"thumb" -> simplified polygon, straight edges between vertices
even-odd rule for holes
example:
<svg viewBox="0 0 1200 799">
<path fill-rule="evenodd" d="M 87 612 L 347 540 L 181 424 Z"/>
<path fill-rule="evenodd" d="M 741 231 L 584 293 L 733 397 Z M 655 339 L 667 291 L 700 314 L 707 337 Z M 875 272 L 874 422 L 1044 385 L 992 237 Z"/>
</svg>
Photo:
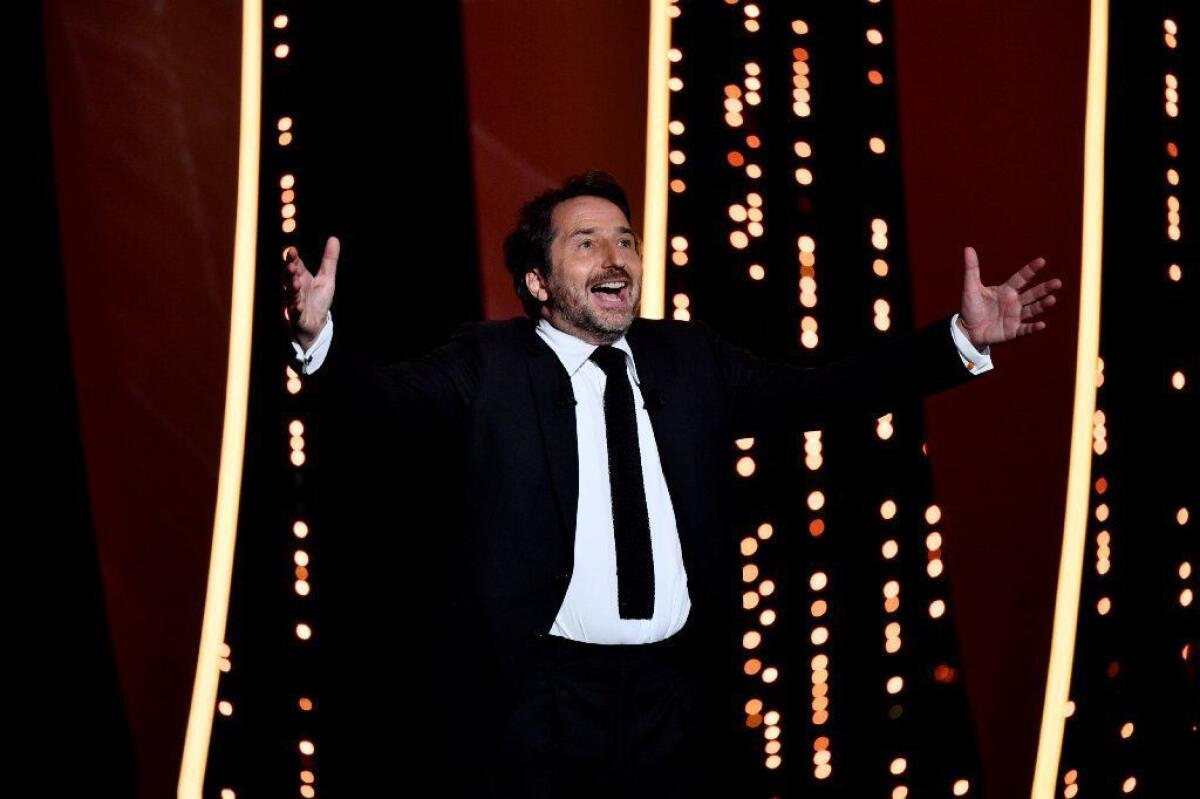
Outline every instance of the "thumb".
<svg viewBox="0 0 1200 799">
<path fill-rule="evenodd" d="M 337 237 L 330 236 L 327 241 L 318 272 L 318 277 L 322 277 L 326 278 L 331 282 L 335 282 L 336 278 L 337 264 L 340 252 L 340 243 Z"/>
<path fill-rule="evenodd" d="M 978 286 L 982 285 L 980 275 L 979 263 L 977 254 L 973 247 L 968 246 L 964 250 L 964 286 Z"/>
</svg>

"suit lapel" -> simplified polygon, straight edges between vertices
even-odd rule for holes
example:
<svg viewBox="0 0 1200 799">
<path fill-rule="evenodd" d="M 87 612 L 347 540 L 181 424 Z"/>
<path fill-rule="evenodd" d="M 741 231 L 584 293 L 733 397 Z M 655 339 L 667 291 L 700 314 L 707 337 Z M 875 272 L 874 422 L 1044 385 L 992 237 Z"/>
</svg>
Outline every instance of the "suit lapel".
<svg viewBox="0 0 1200 799">
<path fill-rule="evenodd" d="M 689 446 L 693 431 L 689 429 L 693 412 L 685 382 L 680 375 L 681 364 L 663 344 L 662 335 L 665 331 L 650 329 L 655 322 L 637 317 L 625 335 L 634 356 L 641 388 L 654 432 L 655 441 L 674 510 L 681 541 L 687 555 L 688 531 L 693 529 L 692 508 L 697 485 L 694 470 L 694 459 Z"/>
<path fill-rule="evenodd" d="M 532 393 L 550 473 L 562 530 L 568 544 L 568 552 L 573 552 L 578 496 L 578 449 L 574 400 L 569 376 L 551 349 L 537 334 L 533 323 L 524 324 L 527 354 L 526 364 Z"/>
</svg>

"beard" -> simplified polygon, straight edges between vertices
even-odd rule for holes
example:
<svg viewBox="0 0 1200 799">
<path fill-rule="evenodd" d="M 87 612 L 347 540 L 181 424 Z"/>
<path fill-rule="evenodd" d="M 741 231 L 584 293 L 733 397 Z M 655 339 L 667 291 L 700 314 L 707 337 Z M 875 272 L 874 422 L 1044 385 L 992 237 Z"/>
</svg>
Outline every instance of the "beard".
<svg viewBox="0 0 1200 799">
<path fill-rule="evenodd" d="M 604 310 L 595 308 L 590 300 L 590 291 L 586 288 L 560 283 L 552 272 L 548 284 L 550 295 L 548 303 L 552 309 L 578 329 L 611 343 L 626 333 L 638 311 L 640 300 L 640 285 L 634 282 L 627 273 L 610 274 L 604 277 L 629 280 L 627 291 L 631 299 L 628 308 L 620 310 Z"/>
</svg>

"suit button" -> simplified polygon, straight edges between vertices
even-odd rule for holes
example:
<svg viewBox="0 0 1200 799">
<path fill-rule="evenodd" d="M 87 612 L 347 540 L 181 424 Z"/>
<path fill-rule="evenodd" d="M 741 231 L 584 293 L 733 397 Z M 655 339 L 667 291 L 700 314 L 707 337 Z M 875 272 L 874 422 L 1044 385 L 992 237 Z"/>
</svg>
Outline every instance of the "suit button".
<svg viewBox="0 0 1200 799">
<path fill-rule="evenodd" d="M 559 572 L 555 577 L 556 582 L 561 585 L 569 582 L 570 574 L 566 572 Z"/>
</svg>

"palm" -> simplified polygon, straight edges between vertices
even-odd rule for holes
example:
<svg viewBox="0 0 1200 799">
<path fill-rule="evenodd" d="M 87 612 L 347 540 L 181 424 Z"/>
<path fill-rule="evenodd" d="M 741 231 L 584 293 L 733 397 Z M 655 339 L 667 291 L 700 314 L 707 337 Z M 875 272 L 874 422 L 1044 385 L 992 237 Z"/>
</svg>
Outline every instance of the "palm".
<svg viewBox="0 0 1200 799">
<path fill-rule="evenodd" d="M 973 248 L 967 247 L 964 253 L 964 277 L 960 315 L 973 344 L 980 347 L 993 343 L 1006 341 L 1045 329 L 1047 323 L 1042 320 L 1032 321 L 1036 316 L 1057 302 L 1053 292 L 1062 286 L 1061 280 L 1054 279 L 1026 288 L 1027 284 L 1046 263 L 1044 258 L 1035 258 L 1001 284 L 986 287 L 981 281 L 977 254 Z"/>
<path fill-rule="evenodd" d="M 285 260 L 283 283 L 286 302 L 286 317 L 298 342 L 307 349 L 323 327 L 335 293 L 337 262 L 340 251 L 340 243 L 336 237 L 330 237 L 326 245 L 319 270 L 316 275 L 311 274 L 294 248 L 289 248 Z"/>
</svg>

